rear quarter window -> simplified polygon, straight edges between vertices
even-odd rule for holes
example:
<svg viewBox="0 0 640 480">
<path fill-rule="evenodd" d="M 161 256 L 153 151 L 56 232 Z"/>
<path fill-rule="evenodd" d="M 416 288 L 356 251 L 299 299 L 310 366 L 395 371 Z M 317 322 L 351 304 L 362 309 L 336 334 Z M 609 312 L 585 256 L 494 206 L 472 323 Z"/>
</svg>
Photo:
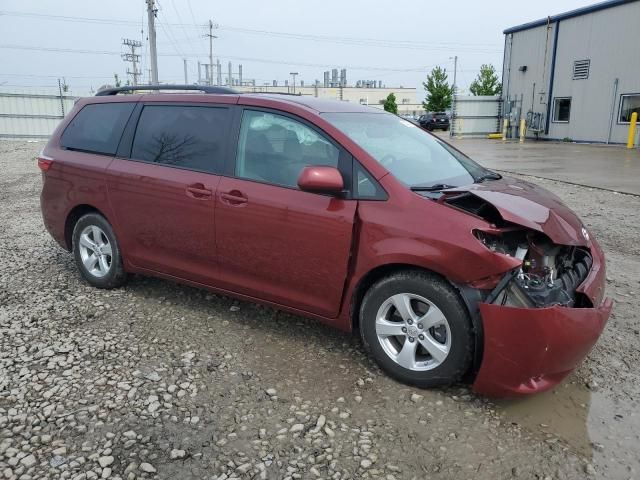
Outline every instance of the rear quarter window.
<svg viewBox="0 0 640 480">
<path fill-rule="evenodd" d="M 110 155 L 115 155 L 121 137 L 126 123 L 135 106 L 135 103 L 110 103 L 88 104 L 82 108 L 65 129 L 61 137 L 61 147 L 68 149 Z"/>
<path fill-rule="evenodd" d="M 154 105 L 145 105 L 139 120 L 132 148 L 131 159 L 211 173 L 215 173 L 220 170 L 226 144 L 226 133 L 230 114 L 227 108 L 208 106 Z"/>
</svg>

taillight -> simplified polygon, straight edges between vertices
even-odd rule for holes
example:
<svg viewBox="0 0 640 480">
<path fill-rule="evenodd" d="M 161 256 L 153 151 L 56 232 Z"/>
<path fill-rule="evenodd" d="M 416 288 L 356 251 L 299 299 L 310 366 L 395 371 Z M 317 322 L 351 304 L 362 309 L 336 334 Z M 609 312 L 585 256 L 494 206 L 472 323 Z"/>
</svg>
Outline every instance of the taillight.
<svg viewBox="0 0 640 480">
<path fill-rule="evenodd" d="M 37 158 L 38 167 L 44 172 L 45 172 L 50 168 L 53 163 L 54 160 L 52 158 L 42 154 L 40 154 Z"/>
</svg>

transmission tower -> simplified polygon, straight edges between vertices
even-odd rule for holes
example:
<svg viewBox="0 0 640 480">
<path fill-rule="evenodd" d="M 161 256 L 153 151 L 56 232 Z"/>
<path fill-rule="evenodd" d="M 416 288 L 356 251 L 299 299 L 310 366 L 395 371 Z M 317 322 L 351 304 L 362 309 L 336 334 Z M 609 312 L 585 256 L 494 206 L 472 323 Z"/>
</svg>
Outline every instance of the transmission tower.
<svg viewBox="0 0 640 480">
<path fill-rule="evenodd" d="M 132 76 L 133 85 L 138 85 L 138 78 L 141 74 L 137 66 L 140 60 L 140 55 L 136 53 L 136 48 L 142 47 L 142 43 L 140 41 L 129 39 L 123 39 L 122 44 L 131 48 L 131 52 L 122 54 L 122 59 L 126 62 L 132 63 L 132 70 L 127 69 L 127 74 Z"/>
</svg>

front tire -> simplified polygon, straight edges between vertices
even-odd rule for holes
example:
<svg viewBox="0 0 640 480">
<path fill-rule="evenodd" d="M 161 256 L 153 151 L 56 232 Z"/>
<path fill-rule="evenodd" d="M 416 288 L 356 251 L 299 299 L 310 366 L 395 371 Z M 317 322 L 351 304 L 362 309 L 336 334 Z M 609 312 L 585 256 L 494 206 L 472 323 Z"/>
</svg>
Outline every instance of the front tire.
<svg viewBox="0 0 640 480">
<path fill-rule="evenodd" d="M 89 213 L 81 217 L 75 224 L 72 240 L 74 257 L 78 268 L 81 274 L 88 283 L 94 287 L 106 289 L 117 288 L 126 282 L 126 272 L 124 271 L 120 249 L 116 237 L 110 224 L 103 216 L 97 213 Z"/>
<path fill-rule="evenodd" d="M 469 313 L 454 288 L 438 276 L 425 272 L 407 271 L 394 274 L 377 281 L 366 293 L 360 309 L 360 331 L 365 347 L 384 371 L 397 380 L 423 388 L 443 386 L 460 381 L 470 366 L 473 353 L 473 334 Z"/>
</svg>

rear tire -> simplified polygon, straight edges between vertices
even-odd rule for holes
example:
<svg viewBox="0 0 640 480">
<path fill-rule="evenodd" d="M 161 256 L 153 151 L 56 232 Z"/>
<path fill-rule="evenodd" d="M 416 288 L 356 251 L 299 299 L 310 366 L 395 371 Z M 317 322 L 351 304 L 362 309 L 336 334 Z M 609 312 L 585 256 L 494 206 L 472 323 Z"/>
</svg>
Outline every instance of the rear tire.
<svg viewBox="0 0 640 480">
<path fill-rule="evenodd" d="M 436 275 L 426 272 L 406 271 L 393 274 L 378 281 L 365 294 L 360 311 L 360 330 L 364 345 L 382 369 L 398 381 L 424 388 L 443 386 L 460 381 L 470 366 L 473 354 L 474 339 L 469 313 L 454 288 Z"/>
<path fill-rule="evenodd" d="M 112 228 L 108 221 L 101 215 L 97 213 L 89 213 L 81 217 L 74 226 L 72 241 L 74 258 L 81 274 L 88 283 L 94 287 L 106 289 L 116 288 L 124 284 L 126 280 L 126 274 L 124 270 L 119 245 Z"/>
</svg>

